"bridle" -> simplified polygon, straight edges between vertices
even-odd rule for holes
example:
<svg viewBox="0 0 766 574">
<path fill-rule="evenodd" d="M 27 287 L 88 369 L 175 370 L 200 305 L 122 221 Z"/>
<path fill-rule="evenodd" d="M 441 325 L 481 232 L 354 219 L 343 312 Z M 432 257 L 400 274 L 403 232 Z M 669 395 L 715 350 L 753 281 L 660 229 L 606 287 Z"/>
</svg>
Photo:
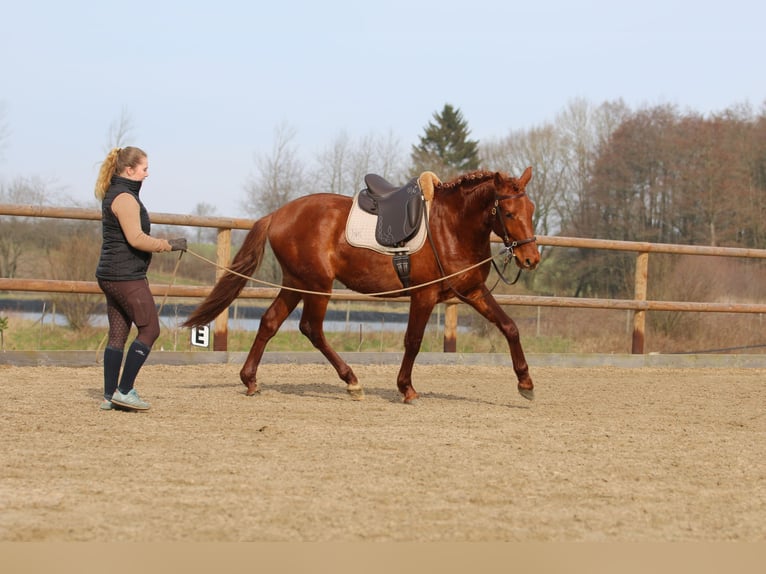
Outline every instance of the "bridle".
<svg viewBox="0 0 766 574">
<path fill-rule="evenodd" d="M 504 275 L 505 269 L 509 262 L 516 258 L 514 248 L 534 242 L 536 242 L 536 236 L 532 236 L 521 240 L 512 240 L 509 236 L 501 215 L 499 207 L 500 202 L 511 199 L 518 199 L 526 196 L 526 191 L 514 194 L 500 195 L 496 193 L 493 205 L 490 211 L 491 217 L 495 217 L 503 231 L 502 239 L 505 247 L 505 255 L 502 271 L 498 267 L 496 261 L 492 258 L 492 264 L 497 272 L 499 277 L 495 284 L 488 292 L 492 292 L 501 278 L 508 285 L 514 285 L 519 279 L 523 269 L 519 268 L 517 275 L 513 281 L 506 279 Z M 427 210 L 424 210 L 427 236 L 436 260 L 439 269 L 442 276 L 446 276 L 435 245 L 431 236 Z M 465 302 L 469 302 L 467 298 L 456 290 L 448 280 L 447 282 L 449 288 L 457 297 Z"/>
<path fill-rule="evenodd" d="M 500 202 L 511 199 L 518 199 L 527 195 L 525 191 L 516 194 L 500 195 L 496 194 L 493 206 L 490 212 L 491 216 L 495 217 L 500 227 L 503 231 L 502 239 L 505 249 L 505 257 L 503 263 L 503 270 L 499 269 L 493 258 L 492 263 L 499 277 L 498 282 L 501 278 L 506 285 L 514 285 L 519 279 L 523 268 L 519 268 L 517 275 L 513 281 L 506 279 L 504 273 L 507 266 L 516 256 L 514 248 L 531 243 L 536 242 L 536 236 L 532 236 L 521 240 L 511 240 L 504 224 L 499 206 Z M 492 289 L 497 285 L 497 281 Z"/>
<path fill-rule="evenodd" d="M 499 206 L 501 201 L 513 199 L 518 199 L 526 196 L 526 191 L 514 194 L 502 195 L 496 195 L 493 206 L 490 212 L 491 216 L 495 217 L 503 231 L 502 239 L 509 259 L 516 257 L 514 252 L 514 248 L 530 243 L 536 242 L 536 236 L 532 236 L 521 240 L 511 240 L 504 224 Z"/>
</svg>

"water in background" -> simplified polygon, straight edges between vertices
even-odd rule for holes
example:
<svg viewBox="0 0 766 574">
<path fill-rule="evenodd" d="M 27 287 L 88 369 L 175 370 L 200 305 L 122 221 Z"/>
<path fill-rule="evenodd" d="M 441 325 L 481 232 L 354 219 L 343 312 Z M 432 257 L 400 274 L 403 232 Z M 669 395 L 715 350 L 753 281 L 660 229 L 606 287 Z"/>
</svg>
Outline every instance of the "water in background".
<svg viewBox="0 0 766 574">
<path fill-rule="evenodd" d="M 407 313 L 364 311 L 342 311 L 330 309 L 325 317 L 324 328 L 326 332 L 356 332 L 360 330 L 367 332 L 405 332 L 408 318 Z M 67 326 L 67 318 L 59 313 L 52 313 L 50 307 L 39 301 L 24 303 L 25 311 L 14 308 L 0 302 L 0 315 L 48 325 Z M 264 308 L 230 308 L 228 328 L 233 331 L 257 331 Z M 163 307 L 160 319 L 162 327 L 168 329 L 178 329 L 193 307 L 178 305 Z M 280 330 L 298 331 L 301 308 L 297 308 L 281 326 Z M 108 324 L 106 315 L 102 313 L 91 315 L 90 326 L 107 328 Z M 429 321 L 429 327 L 442 327 L 443 319 L 440 313 L 434 312 Z M 460 325 L 457 332 L 467 332 L 470 328 Z M 38 304 L 39 309 L 29 310 L 30 303 Z"/>
</svg>

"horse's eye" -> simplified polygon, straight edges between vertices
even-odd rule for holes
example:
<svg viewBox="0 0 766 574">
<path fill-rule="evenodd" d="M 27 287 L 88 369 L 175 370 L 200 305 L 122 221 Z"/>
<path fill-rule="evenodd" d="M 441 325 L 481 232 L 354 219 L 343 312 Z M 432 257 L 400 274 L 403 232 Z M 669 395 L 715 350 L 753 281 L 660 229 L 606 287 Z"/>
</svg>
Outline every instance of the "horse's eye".
<svg viewBox="0 0 766 574">
<path fill-rule="evenodd" d="M 506 212 L 505 215 L 505 217 L 509 219 L 513 219 L 515 218 L 514 214 L 510 212 Z"/>
</svg>

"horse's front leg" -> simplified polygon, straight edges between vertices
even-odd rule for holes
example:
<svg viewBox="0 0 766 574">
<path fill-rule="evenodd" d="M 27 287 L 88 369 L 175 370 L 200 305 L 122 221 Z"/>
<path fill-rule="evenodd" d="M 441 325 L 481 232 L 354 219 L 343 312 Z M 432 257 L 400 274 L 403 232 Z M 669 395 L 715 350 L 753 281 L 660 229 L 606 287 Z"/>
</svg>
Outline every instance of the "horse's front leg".
<svg viewBox="0 0 766 574">
<path fill-rule="evenodd" d="M 436 301 L 416 294 L 412 296 L 410 306 L 408 323 L 404 338 L 404 354 L 397 379 L 397 386 L 404 398 L 404 403 L 411 404 L 419 397 L 412 384 L 412 372 L 416 357 L 420 349 L 426 325 Z"/>
<path fill-rule="evenodd" d="M 518 391 L 525 399 L 534 400 L 534 388 L 520 340 L 519 332 L 516 324 L 503 310 L 483 283 L 480 288 L 468 295 L 468 302 L 483 316 L 495 325 L 504 335 L 508 343 L 514 370 L 518 380 Z"/>
</svg>

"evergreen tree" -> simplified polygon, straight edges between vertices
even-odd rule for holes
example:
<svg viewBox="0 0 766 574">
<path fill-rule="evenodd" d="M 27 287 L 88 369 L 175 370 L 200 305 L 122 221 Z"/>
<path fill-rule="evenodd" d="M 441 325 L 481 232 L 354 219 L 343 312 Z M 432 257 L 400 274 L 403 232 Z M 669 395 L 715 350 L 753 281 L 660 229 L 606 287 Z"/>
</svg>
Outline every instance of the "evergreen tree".
<svg viewBox="0 0 766 574">
<path fill-rule="evenodd" d="M 418 175 L 422 172 L 428 170 L 435 172 L 441 179 L 445 181 L 463 173 L 479 168 L 478 141 L 469 139 L 470 132 L 460 110 L 446 103 L 441 113 L 433 113 L 433 120 L 425 128 L 425 134 L 420 137 L 419 145 L 413 145 L 411 155 L 413 176 Z"/>
</svg>

